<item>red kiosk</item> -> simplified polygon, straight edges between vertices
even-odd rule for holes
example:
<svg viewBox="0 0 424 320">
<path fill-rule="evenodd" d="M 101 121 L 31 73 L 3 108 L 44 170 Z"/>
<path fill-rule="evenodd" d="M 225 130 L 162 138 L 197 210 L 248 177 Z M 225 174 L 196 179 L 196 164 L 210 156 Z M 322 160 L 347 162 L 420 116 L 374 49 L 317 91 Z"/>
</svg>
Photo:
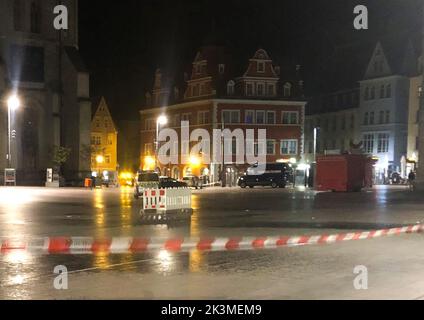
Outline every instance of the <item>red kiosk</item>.
<svg viewBox="0 0 424 320">
<path fill-rule="evenodd" d="M 340 155 L 331 155 L 321 156 L 317 158 L 316 186 L 318 191 L 329 191 L 350 192 L 359 191 L 365 187 L 372 187 L 373 175 L 373 167 L 376 162 L 367 155 L 357 154 L 344 154 Z"/>
</svg>

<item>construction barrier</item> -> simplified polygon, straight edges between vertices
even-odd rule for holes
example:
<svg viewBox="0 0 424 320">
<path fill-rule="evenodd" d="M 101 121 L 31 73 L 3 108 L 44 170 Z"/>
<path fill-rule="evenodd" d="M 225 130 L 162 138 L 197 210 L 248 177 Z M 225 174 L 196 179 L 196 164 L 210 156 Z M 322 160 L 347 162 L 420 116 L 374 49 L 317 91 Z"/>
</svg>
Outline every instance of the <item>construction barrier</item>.
<svg viewBox="0 0 424 320">
<path fill-rule="evenodd" d="M 106 239 L 96 239 L 88 237 L 62 237 L 42 238 L 26 240 L 12 239 L 0 239 L 0 254 L 9 254 L 18 251 L 23 251 L 38 254 L 112 254 L 152 252 L 164 250 L 171 252 L 210 251 L 226 251 L 271 249 L 310 245 L 327 245 L 342 242 L 368 239 L 412 233 L 418 233 L 424 231 L 424 225 L 409 226 L 387 229 L 327 235 L 250 237 L 216 238 L 183 238 L 169 239 L 147 238 L 117 237 Z"/>
<path fill-rule="evenodd" d="M 177 219 L 190 217 L 192 212 L 191 203 L 191 190 L 188 188 L 168 188 L 164 189 L 143 189 L 142 202 L 143 207 L 140 212 L 142 218 L 145 222 L 158 223 L 166 222 Z"/>
</svg>

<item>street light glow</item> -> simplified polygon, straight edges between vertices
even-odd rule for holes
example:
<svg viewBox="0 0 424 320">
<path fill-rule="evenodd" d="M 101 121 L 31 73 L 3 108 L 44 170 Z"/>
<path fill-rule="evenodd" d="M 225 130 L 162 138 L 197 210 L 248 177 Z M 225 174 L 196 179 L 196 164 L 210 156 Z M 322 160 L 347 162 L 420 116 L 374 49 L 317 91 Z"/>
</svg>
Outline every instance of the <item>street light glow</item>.
<svg viewBox="0 0 424 320">
<path fill-rule="evenodd" d="M 104 161 L 104 157 L 101 155 L 97 155 L 96 158 L 96 162 L 100 164 L 102 164 Z"/>
<path fill-rule="evenodd" d="M 200 165 L 201 161 L 199 157 L 195 156 L 191 156 L 190 159 L 190 164 L 194 167 L 196 167 Z"/>
<path fill-rule="evenodd" d="M 162 125 L 166 125 L 168 122 L 168 120 L 166 116 L 164 115 L 162 115 L 158 117 L 157 120 L 157 124 Z"/>
<path fill-rule="evenodd" d="M 20 106 L 20 101 L 17 95 L 14 94 L 9 97 L 7 102 L 8 108 L 9 108 L 14 111 L 15 110 L 17 110 Z"/>
</svg>

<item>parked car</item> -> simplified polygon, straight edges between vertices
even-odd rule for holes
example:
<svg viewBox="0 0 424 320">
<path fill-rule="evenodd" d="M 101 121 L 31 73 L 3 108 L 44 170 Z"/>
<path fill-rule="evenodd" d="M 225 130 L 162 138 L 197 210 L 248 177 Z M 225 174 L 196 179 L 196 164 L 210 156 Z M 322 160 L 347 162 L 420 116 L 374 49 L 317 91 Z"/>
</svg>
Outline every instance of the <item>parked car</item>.
<svg viewBox="0 0 424 320">
<path fill-rule="evenodd" d="M 285 188 L 288 182 L 289 183 L 292 176 L 292 169 L 286 164 L 280 163 L 276 164 L 267 164 L 264 170 L 260 170 L 258 166 L 254 166 L 250 167 L 245 175 L 241 176 L 238 180 L 238 185 L 242 188 L 248 187 L 253 188 L 256 186 L 269 186 L 273 188 L 278 188 L 276 187 Z"/>
<path fill-rule="evenodd" d="M 151 189 L 158 188 L 159 186 L 160 179 L 159 175 L 155 172 L 149 171 L 140 171 L 142 172 L 138 172 L 135 181 L 134 198 L 138 199 L 142 194 L 142 190 L 145 189 Z"/>
<path fill-rule="evenodd" d="M 167 177 L 160 177 L 159 188 L 184 188 L 188 187 L 187 183 L 179 181 L 178 180 Z"/>
<path fill-rule="evenodd" d="M 134 197 L 137 199 L 142 196 L 143 189 L 166 188 L 181 188 L 188 187 L 187 183 L 178 181 L 174 179 L 164 176 L 160 176 L 155 172 L 139 172 L 137 175 L 135 191 L 134 192 Z"/>
<path fill-rule="evenodd" d="M 187 184 L 189 188 L 202 189 L 203 185 L 201 180 L 196 176 L 185 176 L 187 177 L 183 177 L 183 182 Z"/>
</svg>

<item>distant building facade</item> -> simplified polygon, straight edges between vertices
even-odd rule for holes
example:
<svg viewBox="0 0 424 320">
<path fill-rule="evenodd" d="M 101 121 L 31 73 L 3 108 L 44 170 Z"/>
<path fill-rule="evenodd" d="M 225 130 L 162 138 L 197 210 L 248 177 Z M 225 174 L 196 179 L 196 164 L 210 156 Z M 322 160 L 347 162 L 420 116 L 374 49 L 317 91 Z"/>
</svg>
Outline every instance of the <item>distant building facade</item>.
<svg viewBox="0 0 424 320">
<path fill-rule="evenodd" d="M 52 153 L 54 146 L 68 147 L 71 151 L 70 157 L 62 169 L 65 178 L 69 183 L 79 184 L 90 170 L 90 158 L 85 151 L 90 145 L 90 133 L 91 105 L 89 97 L 89 75 L 82 62 L 78 52 L 78 16 L 77 12 L 78 2 L 74 0 L 61 1 L 69 9 L 69 30 L 59 32 L 53 28 L 53 9 L 57 2 L 53 0 L 34 1 L 16 0 L 0 0 L 0 94 L 1 98 L 0 119 L 0 168 L 1 172 L 8 165 L 6 160 L 7 146 L 7 113 L 6 100 L 12 93 L 16 93 L 21 101 L 22 107 L 12 114 L 12 129 L 15 133 L 11 141 L 12 167 L 17 169 L 18 184 L 35 185 L 43 185 L 46 180 L 46 168 L 53 168 Z"/>
<path fill-rule="evenodd" d="M 104 98 L 102 96 L 91 123 L 91 170 L 95 172 L 102 173 L 105 171 L 110 172 L 116 172 L 118 169 L 117 155 L 118 141 L 118 132 Z"/>
<path fill-rule="evenodd" d="M 381 43 L 377 43 L 367 68 L 364 79 L 360 83 L 360 105 L 361 133 L 364 152 L 373 156 L 377 159 L 376 170 L 376 176 L 382 182 L 393 172 L 402 172 L 401 159 L 407 155 L 408 131 L 408 119 L 410 74 L 416 71 L 417 59 L 411 46 L 400 48 L 389 48 L 385 50 Z"/>
<path fill-rule="evenodd" d="M 197 54 L 192 66 L 191 75 L 183 86 L 172 89 L 162 89 L 159 79 L 163 80 L 160 71 L 156 72 L 153 93 L 148 95 L 157 104 L 153 104 L 147 109 L 141 110 L 141 169 L 155 169 L 155 164 L 162 174 L 180 179 L 184 176 L 192 175 L 203 176 L 210 182 L 216 182 L 223 177 L 229 184 L 234 184 L 237 177 L 246 170 L 247 164 L 236 164 L 236 156 L 242 148 L 234 141 L 232 145 L 233 161 L 221 161 L 208 164 L 201 161 L 203 156 L 199 155 L 200 160 L 181 165 L 181 153 L 179 164 L 167 165 L 158 164 L 152 161 L 156 154 L 155 140 L 157 118 L 163 114 L 168 120 L 167 127 L 174 128 L 181 137 L 181 121 L 189 121 L 190 133 L 197 129 L 206 129 L 212 138 L 213 129 L 241 129 L 246 138 L 246 129 L 256 129 L 255 136 L 257 140 L 257 129 L 267 129 L 267 140 L 264 146 L 255 145 L 255 154 L 261 153 L 266 155 L 267 162 L 288 161 L 292 158 L 299 162 L 302 158 L 304 146 L 304 126 L 305 102 L 303 96 L 303 83 L 300 78 L 300 67 L 292 66 L 291 81 L 288 73 L 282 74 L 282 69 L 275 65 L 266 51 L 262 49 L 258 49 L 241 72 L 235 71 L 222 47 L 203 47 Z"/>
<path fill-rule="evenodd" d="M 316 155 L 323 155 L 329 150 L 342 153 L 349 152 L 356 148 L 361 141 L 359 121 L 359 89 L 349 89 L 318 97 L 314 102 L 318 110 L 306 116 L 305 125 L 305 158 L 308 163 L 314 163 Z"/>
<path fill-rule="evenodd" d="M 418 75 L 418 59 L 414 49 L 410 42 L 402 46 L 391 43 L 383 44 L 379 41 L 373 49 L 371 56 L 364 68 L 364 75 L 352 89 L 334 92 L 311 100 L 308 106 L 309 113 L 306 118 L 306 145 L 309 145 L 306 157 L 309 161 L 313 161 L 313 130 L 317 127 L 317 153 L 321 154 L 331 150 L 338 152 L 360 152 L 370 155 L 376 161 L 375 168 L 375 183 L 386 183 L 392 172 L 398 172 L 405 178 L 413 166 L 411 165 L 418 156 L 417 146 L 418 134 L 417 117 L 421 79 Z"/>
</svg>

